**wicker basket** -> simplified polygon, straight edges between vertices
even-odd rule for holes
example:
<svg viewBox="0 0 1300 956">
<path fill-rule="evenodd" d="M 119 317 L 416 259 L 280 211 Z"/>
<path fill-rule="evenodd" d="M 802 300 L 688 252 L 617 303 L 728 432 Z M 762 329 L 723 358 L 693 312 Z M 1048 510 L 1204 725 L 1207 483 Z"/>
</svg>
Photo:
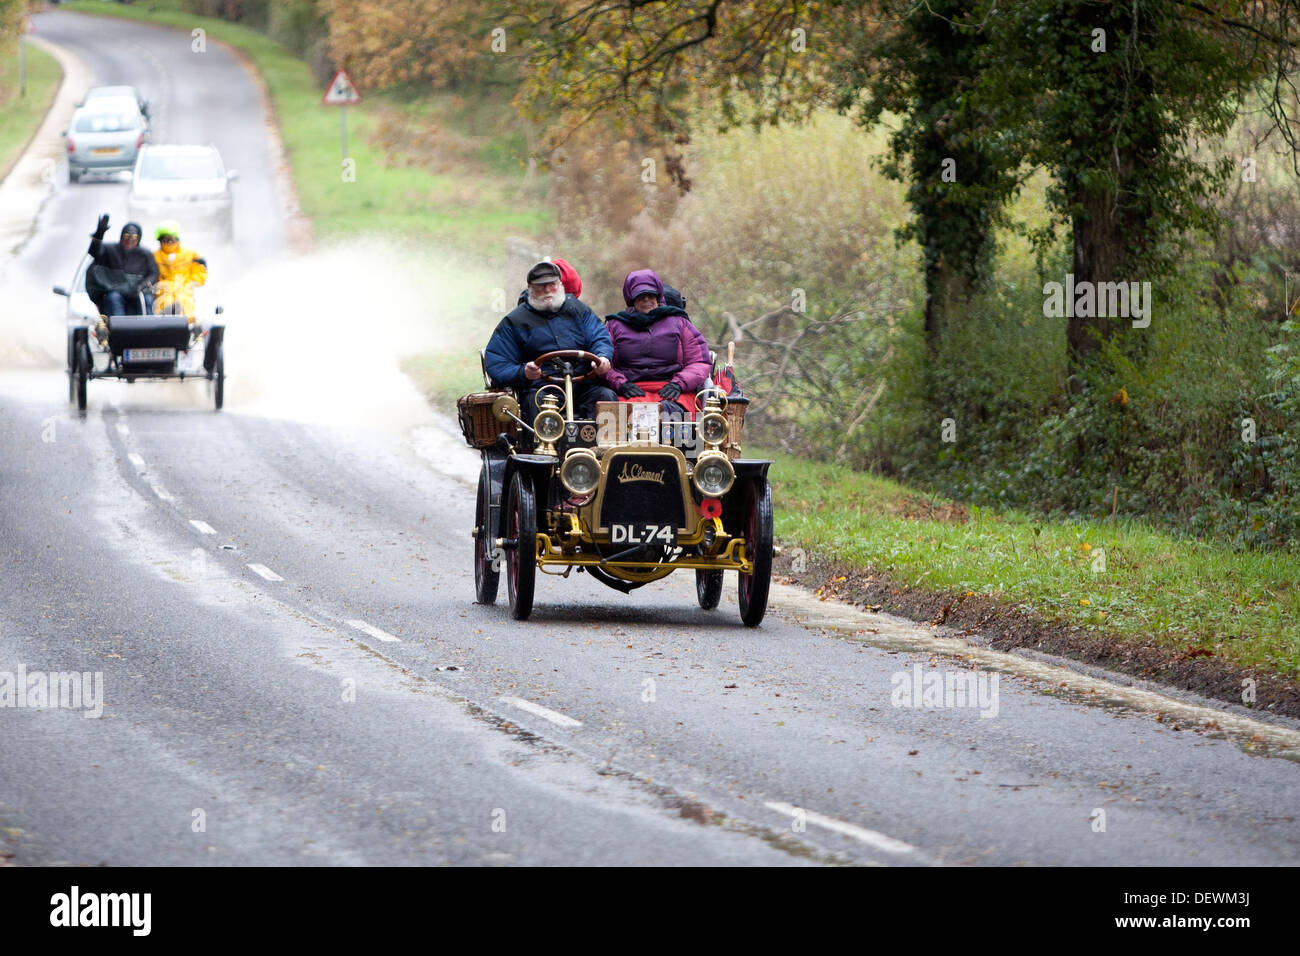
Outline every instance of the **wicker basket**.
<svg viewBox="0 0 1300 956">
<path fill-rule="evenodd" d="M 493 403 L 504 394 L 509 394 L 504 391 L 494 391 L 468 394 L 457 400 L 458 419 L 463 434 L 469 446 L 476 448 L 486 448 L 495 444 L 499 435 L 503 432 L 513 438 L 517 432 L 518 425 L 512 418 L 503 423 L 498 421 L 492 413 Z"/>
<path fill-rule="evenodd" d="M 742 432 L 746 410 L 750 400 L 742 396 L 729 398 L 723 412 L 729 427 L 729 437 L 723 448 L 729 459 L 736 459 L 741 456 Z"/>
</svg>

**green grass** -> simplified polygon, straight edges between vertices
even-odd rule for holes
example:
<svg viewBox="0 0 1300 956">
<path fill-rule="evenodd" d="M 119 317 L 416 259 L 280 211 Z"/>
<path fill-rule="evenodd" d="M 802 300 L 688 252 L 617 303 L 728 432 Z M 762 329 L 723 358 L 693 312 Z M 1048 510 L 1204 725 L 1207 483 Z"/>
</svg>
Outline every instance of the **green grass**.
<svg viewBox="0 0 1300 956">
<path fill-rule="evenodd" d="M 454 244 L 460 250 L 500 256 L 507 235 L 536 233 L 549 219 L 535 188 L 525 188 L 522 170 L 505 175 L 498 152 L 509 153 L 518 136 L 508 131 L 494 144 L 491 134 L 485 137 L 490 163 L 475 155 L 472 161 L 451 162 L 445 170 L 434 171 L 379 143 L 380 121 L 419 115 L 419 110 L 396 96 L 364 96 L 362 104 L 347 110 L 349 155 L 356 161 L 356 182 L 342 181 L 339 108 L 320 105 L 323 86 L 313 79 L 308 64 L 286 48 L 254 30 L 218 19 L 201 17 L 180 10 L 178 0 L 161 0 L 132 6 L 77 0 L 64 4 L 62 9 L 143 20 L 184 30 L 205 29 L 209 38 L 224 41 L 248 54 L 267 84 L 304 214 L 312 219 L 317 237 L 326 238 L 379 233 L 425 242 Z"/>
<path fill-rule="evenodd" d="M 427 353 L 411 357 L 403 362 L 403 370 L 433 403 L 448 414 L 454 414 L 456 399 L 468 393 L 485 390 L 477 353 L 470 349 Z"/>
<path fill-rule="evenodd" d="M 857 569 L 884 571 L 899 584 L 927 589 L 967 591 L 1026 606 L 1045 619 L 1183 650 L 1202 648 L 1239 665 L 1264 667 L 1295 678 L 1300 672 L 1300 554 L 1242 552 L 1176 537 L 1138 522 L 1052 522 L 1015 512 L 970 508 L 968 521 L 953 520 L 951 502 L 875 476 L 775 453 L 772 471 L 778 538 L 787 545 Z"/>
<path fill-rule="evenodd" d="M 0 56 L 0 181 L 6 176 L 41 123 L 57 91 L 62 71 L 56 59 L 29 43 L 26 47 L 26 96 L 19 97 L 19 75 L 16 45 L 12 55 Z"/>
</svg>

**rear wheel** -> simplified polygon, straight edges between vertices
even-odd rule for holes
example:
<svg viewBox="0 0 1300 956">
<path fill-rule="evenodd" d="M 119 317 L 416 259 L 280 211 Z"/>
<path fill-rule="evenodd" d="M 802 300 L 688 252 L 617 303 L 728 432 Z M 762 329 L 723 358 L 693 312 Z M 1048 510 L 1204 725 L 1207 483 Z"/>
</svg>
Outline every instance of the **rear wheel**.
<svg viewBox="0 0 1300 956">
<path fill-rule="evenodd" d="M 507 584 L 511 616 L 517 620 L 526 620 L 531 613 L 534 593 L 536 568 L 536 518 L 535 497 L 531 479 L 526 474 L 516 473 L 512 478 L 507 506 L 508 522 L 507 539 L 514 544 L 507 552 Z"/>
<path fill-rule="evenodd" d="M 219 346 L 212 372 L 213 380 L 214 402 L 216 410 L 222 410 L 224 402 L 224 346 Z"/>
<path fill-rule="evenodd" d="M 697 598 L 700 607 L 705 610 L 713 610 L 719 605 L 723 583 L 723 572 L 719 570 L 708 570 L 696 569 Z"/>
<path fill-rule="evenodd" d="M 69 167 L 69 181 L 72 183 L 78 183 L 81 178 L 81 172 Z"/>
<path fill-rule="evenodd" d="M 770 586 L 773 546 L 773 509 L 770 488 L 765 478 L 759 478 L 749 483 L 745 489 L 744 520 L 745 550 L 754 567 L 751 574 L 739 573 L 738 596 L 742 621 L 746 626 L 757 627 L 765 615 Z"/>
<path fill-rule="evenodd" d="M 474 560 L 476 600 L 479 604 L 491 605 L 495 603 L 499 585 L 499 563 L 494 566 L 491 545 L 495 532 L 491 519 L 491 483 L 489 470 L 486 461 L 480 472 L 476 508 L 477 531 L 474 547 Z"/>
</svg>

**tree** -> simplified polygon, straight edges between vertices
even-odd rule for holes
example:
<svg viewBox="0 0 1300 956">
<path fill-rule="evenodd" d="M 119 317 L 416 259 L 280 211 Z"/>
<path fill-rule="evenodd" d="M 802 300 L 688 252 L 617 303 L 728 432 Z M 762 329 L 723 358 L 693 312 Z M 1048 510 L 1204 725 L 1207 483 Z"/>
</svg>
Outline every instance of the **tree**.
<svg viewBox="0 0 1300 956">
<path fill-rule="evenodd" d="M 500 62 L 515 66 L 509 55 L 511 44 L 506 43 L 506 57 L 492 55 L 493 30 L 503 22 L 491 8 L 464 0 L 319 0 L 322 9 L 328 17 L 331 60 L 346 68 L 360 86 L 371 89 L 403 86 L 453 88 L 462 83 L 482 83 L 494 80 Z"/>
<path fill-rule="evenodd" d="M 1107 0 L 845 0 L 821 2 L 786 0 L 569 0 L 539 12 L 522 14 L 533 36 L 531 72 L 520 100 L 539 118 L 559 112 L 558 137 L 600 113 L 626 128 L 647 124 L 665 137 L 683 137 L 693 99 L 714 102 L 724 123 L 748 119 L 758 123 L 797 118 L 830 101 L 872 123 L 888 110 L 900 119 L 887 169 L 910 180 L 911 228 L 926 256 L 926 328 L 932 351 L 949 319 L 988 276 L 993 228 L 1026 169 L 1043 165 L 1054 177 L 1049 199 L 1060 223 L 1070 226 L 1075 281 L 1149 280 L 1166 272 L 1188 231 L 1215 225 L 1208 199 L 1222 187 L 1231 159 L 1202 164 L 1191 155 L 1194 138 L 1222 135 L 1245 95 L 1271 70 L 1276 82 L 1266 107 L 1284 136 L 1292 136 L 1287 94 L 1294 71 L 1296 0 L 1132 0 L 1123 4 Z M 1067 341 L 1076 369 L 1127 326 L 1123 319 L 1077 314 L 1067 324 Z M 945 163 L 956 177 L 945 182 Z"/>
<path fill-rule="evenodd" d="M 949 321 L 990 278 L 994 248 L 993 230 L 1007 201 L 1019 185 L 1016 163 L 989 132 L 996 111 L 973 97 L 986 61 L 989 36 L 980 23 L 982 3 L 971 0 L 933 0 L 926 4 L 895 2 L 881 3 L 870 29 L 855 24 L 852 58 L 841 82 L 837 103 L 841 110 L 855 112 L 861 125 L 871 127 L 887 112 L 899 117 L 886 170 L 893 178 L 910 183 L 906 196 L 916 217 L 902 235 L 917 238 L 925 255 L 925 339 L 933 357 Z M 864 103 L 858 93 L 868 90 Z"/>
</svg>

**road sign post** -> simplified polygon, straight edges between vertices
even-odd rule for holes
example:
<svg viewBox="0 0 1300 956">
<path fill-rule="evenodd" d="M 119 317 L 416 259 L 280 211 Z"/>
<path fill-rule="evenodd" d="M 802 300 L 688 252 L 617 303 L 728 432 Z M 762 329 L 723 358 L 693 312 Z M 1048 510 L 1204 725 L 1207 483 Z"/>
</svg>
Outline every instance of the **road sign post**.
<svg viewBox="0 0 1300 956">
<path fill-rule="evenodd" d="M 322 98 L 322 105 L 340 106 L 341 159 L 345 162 L 348 158 L 346 116 L 346 107 L 360 102 L 361 98 L 356 86 L 345 70 L 339 69 L 331 80 Z"/>
</svg>

